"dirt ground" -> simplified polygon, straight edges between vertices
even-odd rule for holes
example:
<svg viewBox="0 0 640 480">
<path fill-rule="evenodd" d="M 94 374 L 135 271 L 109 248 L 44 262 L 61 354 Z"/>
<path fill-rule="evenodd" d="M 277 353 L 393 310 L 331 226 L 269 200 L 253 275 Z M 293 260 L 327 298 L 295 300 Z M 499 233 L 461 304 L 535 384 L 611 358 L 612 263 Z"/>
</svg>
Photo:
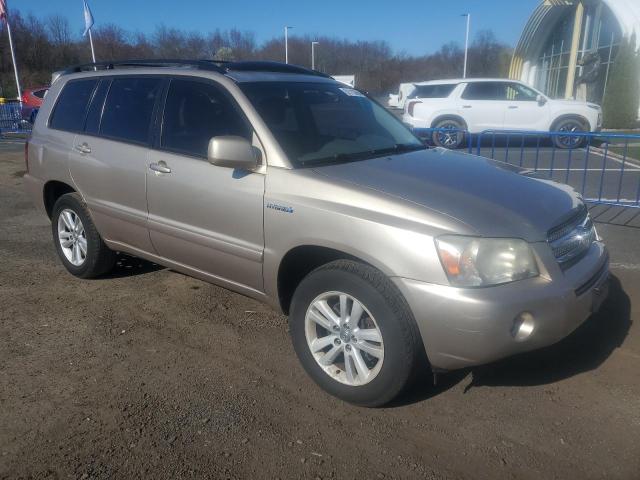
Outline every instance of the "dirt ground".
<svg viewBox="0 0 640 480">
<path fill-rule="evenodd" d="M 90 281 L 77 280 L 68 274 L 55 256 L 48 219 L 37 214 L 23 191 L 21 145 L 6 143 L 0 147 L 0 478 L 93 479 L 122 478 L 269 478 L 584 479 L 601 478 L 640 479 L 640 229 L 597 225 L 611 248 L 613 279 L 611 296 L 602 309 L 571 337 L 554 347 L 477 369 L 448 374 L 435 389 L 421 385 L 390 408 L 373 410 L 351 406 L 324 394 L 308 379 L 296 359 L 288 337 L 286 319 L 252 300 L 149 263 L 124 257 L 111 277 Z"/>
</svg>

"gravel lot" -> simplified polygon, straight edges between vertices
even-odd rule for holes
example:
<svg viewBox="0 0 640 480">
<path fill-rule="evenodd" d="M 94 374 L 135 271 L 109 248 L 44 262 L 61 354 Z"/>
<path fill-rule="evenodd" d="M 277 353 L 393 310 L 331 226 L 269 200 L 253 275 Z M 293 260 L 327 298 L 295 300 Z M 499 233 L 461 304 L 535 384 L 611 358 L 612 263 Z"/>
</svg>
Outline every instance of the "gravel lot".
<svg viewBox="0 0 640 480">
<path fill-rule="evenodd" d="M 372 410 L 353 407 L 325 395 L 303 374 L 289 342 L 286 319 L 254 301 L 142 261 L 124 257 L 111 277 L 85 282 L 69 276 L 55 256 L 48 220 L 36 213 L 22 190 L 23 159 L 19 143 L 0 143 L 0 478 L 95 479 L 118 478 L 452 478 L 495 479 L 640 478 L 640 229 L 600 224 L 598 228 L 610 245 L 614 276 L 611 296 L 602 309 L 569 339 L 547 350 L 513 358 L 494 365 L 447 375 L 435 389 L 421 385 L 391 408 Z"/>
</svg>

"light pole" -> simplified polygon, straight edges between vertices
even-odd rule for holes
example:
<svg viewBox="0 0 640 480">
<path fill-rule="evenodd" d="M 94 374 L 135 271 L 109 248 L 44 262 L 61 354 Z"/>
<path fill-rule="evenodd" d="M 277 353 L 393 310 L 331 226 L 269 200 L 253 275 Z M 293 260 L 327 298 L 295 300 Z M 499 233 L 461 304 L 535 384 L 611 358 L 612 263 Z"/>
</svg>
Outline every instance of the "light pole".
<svg viewBox="0 0 640 480">
<path fill-rule="evenodd" d="M 285 45 L 285 63 L 287 64 L 289 63 L 288 58 L 288 30 L 294 28 L 291 26 L 286 26 L 284 27 Z"/>
<path fill-rule="evenodd" d="M 466 17 L 466 31 L 465 40 L 464 61 L 463 74 L 463 78 L 466 78 L 467 74 L 468 47 L 469 43 L 470 21 L 471 15 L 468 13 L 460 15 Z"/>
<path fill-rule="evenodd" d="M 315 70 L 315 46 L 320 44 L 316 41 L 312 41 L 311 44 L 311 60 L 312 70 Z"/>
</svg>

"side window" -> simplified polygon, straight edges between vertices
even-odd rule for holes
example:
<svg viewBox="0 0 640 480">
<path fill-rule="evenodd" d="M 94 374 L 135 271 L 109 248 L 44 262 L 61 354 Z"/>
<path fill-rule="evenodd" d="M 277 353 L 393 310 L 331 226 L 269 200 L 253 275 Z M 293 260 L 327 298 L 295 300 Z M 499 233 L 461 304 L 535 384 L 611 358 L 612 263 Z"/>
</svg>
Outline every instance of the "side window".
<svg viewBox="0 0 640 480">
<path fill-rule="evenodd" d="M 42 90 L 37 90 L 33 92 L 33 95 L 36 97 L 41 99 L 44 98 L 45 94 L 47 93 L 47 89 L 40 89 Z"/>
<path fill-rule="evenodd" d="M 507 83 L 506 86 L 506 95 L 508 100 L 517 101 L 537 101 L 537 93 L 529 88 L 522 85 L 518 83 Z"/>
<path fill-rule="evenodd" d="M 446 98 L 450 96 L 453 91 L 457 86 L 457 84 L 442 84 L 438 85 L 416 85 L 416 88 L 412 94 L 407 98 Z"/>
<path fill-rule="evenodd" d="M 228 96 L 218 87 L 210 83 L 189 80 L 173 79 L 170 84 L 164 110 L 161 141 L 161 147 L 173 151 L 206 158 L 208 145 L 211 138 L 216 136 L 233 135 L 251 139 L 251 130 L 239 111 Z"/>
<path fill-rule="evenodd" d="M 108 91 L 111 81 L 108 79 L 102 79 L 100 82 L 92 98 L 87 115 L 85 126 L 85 132 L 91 134 L 99 134 L 100 120 L 102 113 L 106 95 Z"/>
<path fill-rule="evenodd" d="M 505 89 L 505 84 L 501 82 L 469 82 L 467 85 L 462 95 L 462 99 L 475 100 L 507 100 Z"/>
<path fill-rule="evenodd" d="M 73 132 L 78 132 L 82 131 L 84 124 L 87 107 L 91 98 L 94 89 L 98 83 L 97 79 L 82 80 L 70 81 L 64 86 L 55 106 L 49 122 L 51 128 Z"/>
<path fill-rule="evenodd" d="M 126 77 L 113 79 L 108 93 L 100 126 L 99 134 L 112 138 L 139 143 L 148 143 L 151 123 L 156 98 L 160 94 L 162 82 L 161 78 L 145 77 Z"/>
</svg>

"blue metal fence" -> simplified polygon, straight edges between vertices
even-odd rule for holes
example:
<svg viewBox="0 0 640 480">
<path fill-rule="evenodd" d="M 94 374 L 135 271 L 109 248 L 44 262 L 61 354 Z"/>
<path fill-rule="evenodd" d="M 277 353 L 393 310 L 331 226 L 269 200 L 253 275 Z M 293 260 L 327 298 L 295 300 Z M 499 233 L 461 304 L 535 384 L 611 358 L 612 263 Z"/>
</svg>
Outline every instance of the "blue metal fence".
<svg viewBox="0 0 640 480">
<path fill-rule="evenodd" d="M 7 133 L 29 133 L 31 130 L 33 122 L 37 113 L 37 109 L 23 106 L 19 103 L 14 103 L 0 104 L 0 135 L 3 135 Z"/>
<path fill-rule="evenodd" d="M 512 164 L 536 172 L 541 176 L 571 185 L 590 203 L 640 208 L 640 134 L 631 134 L 600 132 L 593 133 L 571 132 L 508 131 L 492 130 L 473 135 L 464 130 L 416 129 L 417 134 L 432 143 L 446 144 L 447 141 L 470 153 Z"/>
</svg>

